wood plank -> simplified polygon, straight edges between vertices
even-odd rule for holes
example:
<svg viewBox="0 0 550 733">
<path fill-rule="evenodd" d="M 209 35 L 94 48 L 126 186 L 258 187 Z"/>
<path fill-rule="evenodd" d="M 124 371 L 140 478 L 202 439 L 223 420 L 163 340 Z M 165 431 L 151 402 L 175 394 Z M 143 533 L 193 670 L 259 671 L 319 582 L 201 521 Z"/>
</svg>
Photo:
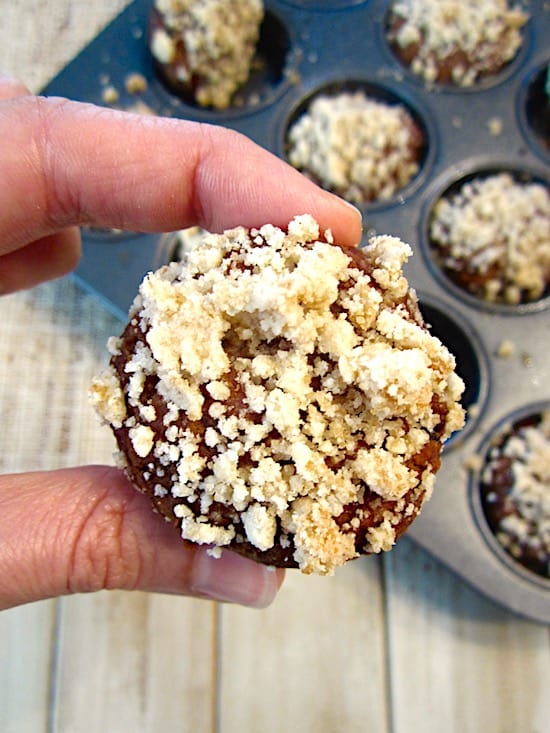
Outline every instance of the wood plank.
<svg viewBox="0 0 550 733">
<path fill-rule="evenodd" d="M 0 613 L 0 732 L 5 733 L 34 733 L 48 730 L 50 683 L 50 673 L 52 665 L 52 644 L 55 628 L 56 601 L 47 601 Z"/>
<path fill-rule="evenodd" d="M 216 604 L 183 598 L 141 593 L 104 592 L 90 596 L 66 598 L 62 602 L 62 621 L 58 655 L 58 677 L 56 685 L 54 723 L 52 730 L 56 733 L 104 733 L 108 731 L 138 731 L 142 733 L 156 733 L 160 731 L 192 731 L 196 733 L 210 733 L 214 725 L 215 660 L 213 654 L 216 632 Z"/>
<path fill-rule="evenodd" d="M 33 92 L 37 92 L 76 54 L 94 37 L 101 28 L 128 4 L 130 0 L 95 0 L 89 3 L 70 0 L 42 0 L 38 3 L 34 0 L 18 0 L 18 2 L 1 2 L 2 21 L 0 34 L 4 42 L 0 44 L 0 70 L 24 81 Z"/>
<path fill-rule="evenodd" d="M 378 558 L 363 558 L 341 569 L 332 578 L 306 577 L 295 571 L 289 572 L 282 591 L 272 607 L 260 612 L 232 606 L 224 606 L 221 613 L 220 654 L 219 733 L 241 733 L 245 731 L 279 732 L 283 730 L 308 731 L 319 733 L 375 731 L 381 733 L 388 731 L 385 656 L 385 628 Z"/>
<path fill-rule="evenodd" d="M 475 733 L 479 731 L 544 733 L 550 730 L 550 662 L 548 628 L 521 620 L 483 597 L 410 541 L 405 540 L 384 559 L 388 570 L 388 608 L 387 612 L 394 733 L 407 733 L 418 730 L 428 733 Z"/>
<path fill-rule="evenodd" d="M 0 452 L 0 468 L 3 472 L 53 468 L 87 462 L 111 462 L 115 444 L 110 431 L 104 429 L 87 403 L 86 396 L 91 378 L 108 358 L 105 346 L 108 336 L 120 330 L 121 324 L 106 312 L 94 298 L 85 294 L 71 281 L 66 279 L 3 298 L 0 302 L 2 325 L 0 332 L 0 347 L 4 356 L 0 363 L 0 402 L 11 419 L 4 424 L 3 441 L 15 449 Z M 17 388 L 14 390 L 14 375 L 17 375 Z"/>
</svg>

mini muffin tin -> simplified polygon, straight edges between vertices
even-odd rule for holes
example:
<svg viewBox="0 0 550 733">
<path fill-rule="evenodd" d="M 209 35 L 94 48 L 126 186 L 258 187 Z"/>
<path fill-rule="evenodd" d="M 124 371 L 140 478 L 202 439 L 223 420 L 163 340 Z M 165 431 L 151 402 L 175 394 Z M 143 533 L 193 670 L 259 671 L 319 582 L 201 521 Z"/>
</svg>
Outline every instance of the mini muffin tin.
<svg viewBox="0 0 550 733">
<path fill-rule="evenodd" d="M 411 284 L 418 292 L 422 309 L 434 332 L 456 354 L 458 371 L 467 383 L 463 404 L 469 410 L 466 428 L 447 443 L 434 495 L 410 530 L 411 536 L 486 595 L 522 616 L 550 623 L 550 581 L 524 570 L 501 549 L 483 517 L 478 490 L 478 476 L 485 450 L 506 422 L 550 407 L 550 297 L 518 307 L 490 305 L 468 295 L 448 281 L 430 254 L 427 235 L 430 212 L 435 200 L 457 181 L 487 171 L 510 170 L 548 183 L 550 157 L 540 88 L 550 59 L 547 40 L 550 36 L 550 8 L 546 0 L 531 0 L 526 6 L 531 18 L 523 30 L 524 43 L 516 58 L 499 74 L 469 89 L 428 86 L 397 61 L 385 39 L 385 20 L 390 0 L 353 1 L 337 0 L 268 0 L 258 52 L 260 62 L 232 107 L 224 112 L 202 109 L 173 95 L 156 76 L 146 38 L 151 0 L 136 0 L 45 88 L 44 93 L 105 105 L 105 89 L 120 95 L 114 106 L 124 109 L 145 108 L 156 114 L 216 123 L 238 130 L 284 159 L 286 130 L 312 96 L 327 90 L 364 88 L 369 95 L 407 105 L 426 133 L 426 149 L 419 174 L 391 200 L 364 206 L 365 240 L 373 233 L 393 234 L 410 243 L 415 253 L 405 270 Z M 124 319 L 144 274 L 174 258 L 174 236 L 85 229 L 83 233 L 83 256 L 75 277 L 86 288 L 98 295 L 113 312 Z M 126 91 L 126 79 L 136 72 L 147 79 L 146 89 L 138 95 Z"/>
</svg>

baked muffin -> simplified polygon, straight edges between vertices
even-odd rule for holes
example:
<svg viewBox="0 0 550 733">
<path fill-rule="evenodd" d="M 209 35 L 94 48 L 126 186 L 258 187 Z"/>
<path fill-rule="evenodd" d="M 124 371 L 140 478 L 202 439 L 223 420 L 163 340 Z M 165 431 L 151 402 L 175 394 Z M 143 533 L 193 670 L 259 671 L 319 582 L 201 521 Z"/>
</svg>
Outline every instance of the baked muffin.
<svg viewBox="0 0 550 733">
<path fill-rule="evenodd" d="M 550 197 L 547 186 L 541 183 L 516 181 L 510 173 L 499 173 L 467 181 L 456 191 L 441 198 L 434 207 L 429 227 L 430 242 L 437 262 L 450 279 L 470 293 L 490 303 L 517 304 L 539 300 L 548 293 L 550 281 Z"/>
<path fill-rule="evenodd" d="M 323 187 L 358 205 L 390 199 L 418 173 L 425 145 L 423 132 L 405 107 L 398 104 L 389 104 L 371 98 L 362 91 L 333 94 L 320 94 L 314 98 L 306 111 L 290 126 L 287 136 L 287 157 L 292 166 Z"/>
<path fill-rule="evenodd" d="M 491 447 L 481 477 L 481 494 L 483 508 L 488 522 L 498 541 L 514 560 L 533 572 L 550 579 L 550 411 L 514 422 L 503 433 L 496 444 Z"/>
<path fill-rule="evenodd" d="M 155 0 L 151 15 L 150 34 L 150 49 L 159 75 L 174 92 L 193 101 L 200 106 L 223 110 L 230 106 L 234 94 L 248 79 L 257 45 L 263 16 L 263 0 Z"/>
<path fill-rule="evenodd" d="M 206 235 L 202 244 L 186 252 L 181 263 L 172 263 L 145 277 L 122 336 L 109 342 L 112 356 L 108 369 L 94 381 L 90 397 L 104 420 L 112 426 L 120 450 L 121 462 L 134 486 L 149 496 L 157 510 L 178 528 L 185 540 L 212 545 L 214 554 L 226 547 L 266 564 L 282 567 L 298 567 L 305 573 L 327 574 L 357 555 L 389 550 L 418 513 L 431 492 L 443 441 L 464 423 L 459 401 L 464 385 L 454 371 L 454 358 L 423 324 L 414 295 L 401 271 L 411 249 L 395 237 L 374 237 L 363 250 L 334 246 L 330 232 L 321 233 L 311 216 L 296 217 L 285 231 L 270 225 L 250 230 L 240 227 L 218 235 Z"/>
<path fill-rule="evenodd" d="M 529 19 L 518 3 L 511 7 L 507 0 L 398 0 L 392 4 L 389 12 L 387 37 L 397 57 L 416 74 L 429 83 L 436 82 L 464 87 L 471 86 L 480 80 L 498 73 L 515 57 L 522 43 L 521 29 Z"/>
</svg>

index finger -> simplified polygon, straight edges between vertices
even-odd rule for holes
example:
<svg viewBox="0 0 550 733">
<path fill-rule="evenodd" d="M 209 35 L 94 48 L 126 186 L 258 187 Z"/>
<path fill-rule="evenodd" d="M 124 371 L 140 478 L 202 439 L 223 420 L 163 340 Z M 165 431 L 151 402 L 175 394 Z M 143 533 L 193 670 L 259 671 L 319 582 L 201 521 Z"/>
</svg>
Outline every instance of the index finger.
<svg viewBox="0 0 550 733">
<path fill-rule="evenodd" d="M 0 182 L 0 231 L 2 235 L 2 251 L 6 252 L 71 225 L 87 224 L 140 231 L 169 231 L 196 224 L 214 232 L 237 225 L 258 226 L 268 222 L 284 228 L 296 214 L 310 213 L 318 220 L 322 229 L 331 228 L 336 241 L 343 244 L 358 244 L 361 234 L 360 214 L 356 209 L 335 196 L 320 189 L 284 162 L 236 132 L 224 128 L 187 121 L 136 115 L 61 99 L 28 96 L 0 104 L 0 138 L 4 143 L 0 152 L 0 169 L 4 172 Z"/>
</svg>

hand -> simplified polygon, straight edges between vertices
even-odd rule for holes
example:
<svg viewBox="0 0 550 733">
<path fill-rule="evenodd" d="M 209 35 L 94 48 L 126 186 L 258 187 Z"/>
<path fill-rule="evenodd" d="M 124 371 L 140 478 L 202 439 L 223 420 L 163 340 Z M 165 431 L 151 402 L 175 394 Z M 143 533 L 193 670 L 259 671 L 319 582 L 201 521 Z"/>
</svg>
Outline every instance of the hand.
<svg viewBox="0 0 550 733">
<path fill-rule="evenodd" d="M 360 214 L 354 208 L 313 185 L 289 166 L 231 130 L 185 121 L 139 116 L 64 100 L 34 97 L 16 80 L 0 79 L 0 293 L 7 293 L 64 275 L 76 266 L 80 253 L 79 225 L 163 232 L 198 225 L 215 232 L 238 225 L 258 226 L 268 222 L 284 227 L 295 214 L 312 213 L 323 228 L 331 228 L 337 242 L 355 245 L 361 238 Z M 152 512 L 149 500 L 133 489 L 121 471 L 103 465 L 0 477 L 0 608 L 64 594 L 110 588 L 147 590 L 183 594 L 262 607 L 271 603 L 283 579 L 283 571 L 274 571 L 225 550 L 219 560 L 209 556 L 205 547 L 183 542 L 176 531 Z"/>
</svg>

